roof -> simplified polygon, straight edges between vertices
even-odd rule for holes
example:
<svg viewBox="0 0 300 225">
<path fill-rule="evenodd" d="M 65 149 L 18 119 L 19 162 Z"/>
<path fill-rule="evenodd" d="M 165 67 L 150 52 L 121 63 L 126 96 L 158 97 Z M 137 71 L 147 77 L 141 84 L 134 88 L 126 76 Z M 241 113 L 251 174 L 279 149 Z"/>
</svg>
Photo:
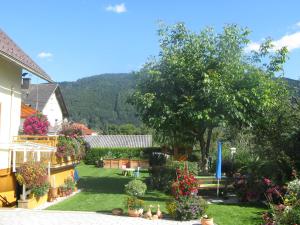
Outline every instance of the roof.
<svg viewBox="0 0 300 225">
<path fill-rule="evenodd" d="M 93 135 L 91 134 L 96 133 L 96 131 L 94 131 L 88 128 L 85 124 L 79 123 L 73 123 L 72 125 L 73 127 L 81 130 L 83 135 Z"/>
<path fill-rule="evenodd" d="M 31 107 L 23 103 L 21 105 L 21 118 L 25 119 L 26 118 L 32 115 L 37 113 L 37 111 Z"/>
<path fill-rule="evenodd" d="M 12 39 L 3 31 L 0 28 L 0 56 L 1 56 L 11 61 L 25 69 L 30 72 L 45 80 L 49 82 L 53 82 L 53 81 L 50 76 L 33 61 L 20 47 L 16 45 Z"/>
<path fill-rule="evenodd" d="M 49 99 L 53 93 L 55 93 L 63 113 L 64 117 L 68 117 L 68 112 L 62 95 L 58 84 L 56 83 L 46 83 L 44 84 L 30 84 L 28 89 L 22 89 L 22 102 L 41 112 L 42 112 Z"/>
<path fill-rule="evenodd" d="M 152 147 L 152 135 L 99 135 L 95 136 L 85 136 L 84 138 L 87 143 L 93 148 L 110 147 L 124 147 L 141 148 Z"/>
</svg>

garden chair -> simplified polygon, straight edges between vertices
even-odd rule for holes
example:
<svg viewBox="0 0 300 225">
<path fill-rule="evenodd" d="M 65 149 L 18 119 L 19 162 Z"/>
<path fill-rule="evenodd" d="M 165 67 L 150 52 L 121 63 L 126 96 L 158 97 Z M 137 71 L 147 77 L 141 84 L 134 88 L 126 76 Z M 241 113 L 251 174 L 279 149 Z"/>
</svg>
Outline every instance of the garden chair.
<svg viewBox="0 0 300 225">
<path fill-rule="evenodd" d="M 139 168 L 138 166 L 136 171 L 134 171 L 134 177 L 139 177 L 140 175 L 140 166 Z"/>
<path fill-rule="evenodd" d="M 127 168 L 125 164 L 124 163 L 121 167 L 122 171 L 122 175 L 126 176 L 127 174 L 126 168 Z"/>
</svg>

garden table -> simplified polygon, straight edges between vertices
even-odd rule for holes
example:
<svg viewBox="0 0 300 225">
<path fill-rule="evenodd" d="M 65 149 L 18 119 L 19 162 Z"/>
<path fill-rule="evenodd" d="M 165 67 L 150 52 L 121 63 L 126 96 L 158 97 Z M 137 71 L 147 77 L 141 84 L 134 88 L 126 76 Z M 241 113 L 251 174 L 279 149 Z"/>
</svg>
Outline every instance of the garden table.
<svg viewBox="0 0 300 225">
<path fill-rule="evenodd" d="M 131 176 L 134 174 L 132 173 L 136 170 L 133 168 L 125 168 L 123 169 L 122 169 L 124 173 L 124 176 L 127 176 L 127 174 Z"/>
</svg>

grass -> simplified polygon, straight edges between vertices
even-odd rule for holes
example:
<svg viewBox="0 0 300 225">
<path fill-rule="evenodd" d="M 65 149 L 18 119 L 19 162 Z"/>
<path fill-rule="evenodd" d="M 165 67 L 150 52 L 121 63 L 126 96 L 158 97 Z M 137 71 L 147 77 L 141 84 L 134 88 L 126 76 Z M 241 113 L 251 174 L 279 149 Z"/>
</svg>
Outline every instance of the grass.
<svg viewBox="0 0 300 225">
<path fill-rule="evenodd" d="M 78 187 L 83 191 L 78 194 L 62 202 L 47 208 L 50 210 L 87 211 L 110 213 L 113 208 L 123 208 L 125 211 L 124 202 L 126 196 L 124 193 L 124 185 L 134 178 L 130 177 L 125 177 L 121 175 L 121 171 L 117 169 L 105 169 L 99 168 L 89 165 L 80 164 L 78 167 L 79 173 L 81 178 Z M 210 204 L 208 210 L 208 214 L 211 214 L 218 225 L 250 225 L 261 224 L 261 213 L 266 209 L 261 205 L 257 205 L 241 203 L 239 204 Z M 142 198 L 145 202 L 146 206 L 145 208 L 151 204 L 155 206 L 158 204 L 161 206 L 161 210 L 166 214 L 165 203 L 169 198 L 169 196 L 158 191 L 147 191 L 146 195 Z M 141 179 L 145 179 L 149 174 L 145 171 L 141 171 Z"/>
<path fill-rule="evenodd" d="M 210 204 L 208 210 L 208 214 L 212 215 L 214 219 L 214 222 L 219 225 L 257 225 L 262 224 L 262 222 L 261 218 L 262 212 L 266 211 L 266 207 L 264 205 L 258 204 L 254 204 L 241 203 L 237 204 Z"/>
<path fill-rule="evenodd" d="M 121 170 L 117 169 L 110 169 L 96 168 L 95 166 L 80 164 L 78 167 L 79 174 L 81 178 L 78 184 L 78 188 L 82 189 L 82 192 L 58 204 L 52 206 L 46 209 L 55 210 L 87 211 L 106 212 L 110 212 L 114 208 L 124 208 L 124 200 L 126 199 L 126 195 L 124 193 L 124 185 L 134 178 L 130 177 L 125 177 L 121 174 Z M 166 212 L 165 203 L 170 197 L 158 191 L 147 191 L 146 195 L 142 198 L 145 202 L 146 209 L 150 204 L 155 206 L 160 205 L 163 212 Z M 149 174 L 145 171 L 141 171 L 141 179 L 145 179 Z"/>
</svg>

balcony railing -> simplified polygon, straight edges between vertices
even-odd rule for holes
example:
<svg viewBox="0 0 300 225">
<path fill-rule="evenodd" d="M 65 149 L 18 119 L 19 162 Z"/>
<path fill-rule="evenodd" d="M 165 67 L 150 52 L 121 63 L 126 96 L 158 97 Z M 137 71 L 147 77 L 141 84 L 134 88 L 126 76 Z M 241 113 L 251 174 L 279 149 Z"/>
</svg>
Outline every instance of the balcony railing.
<svg viewBox="0 0 300 225">
<path fill-rule="evenodd" d="M 70 165 L 76 162 L 72 157 L 64 158 L 60 158 L 56 156 L 56 146 L 58 142 L 58 136 L 38 136 L 22 135 L 14 137 L 13 142 L 10 149 L 12 150 L 12 163 L 13 171 L 23 163 L 27 161 L 39 161 L 43 162 L 52 168 L 55 168 L 63 166 Z"/>
</svg>

